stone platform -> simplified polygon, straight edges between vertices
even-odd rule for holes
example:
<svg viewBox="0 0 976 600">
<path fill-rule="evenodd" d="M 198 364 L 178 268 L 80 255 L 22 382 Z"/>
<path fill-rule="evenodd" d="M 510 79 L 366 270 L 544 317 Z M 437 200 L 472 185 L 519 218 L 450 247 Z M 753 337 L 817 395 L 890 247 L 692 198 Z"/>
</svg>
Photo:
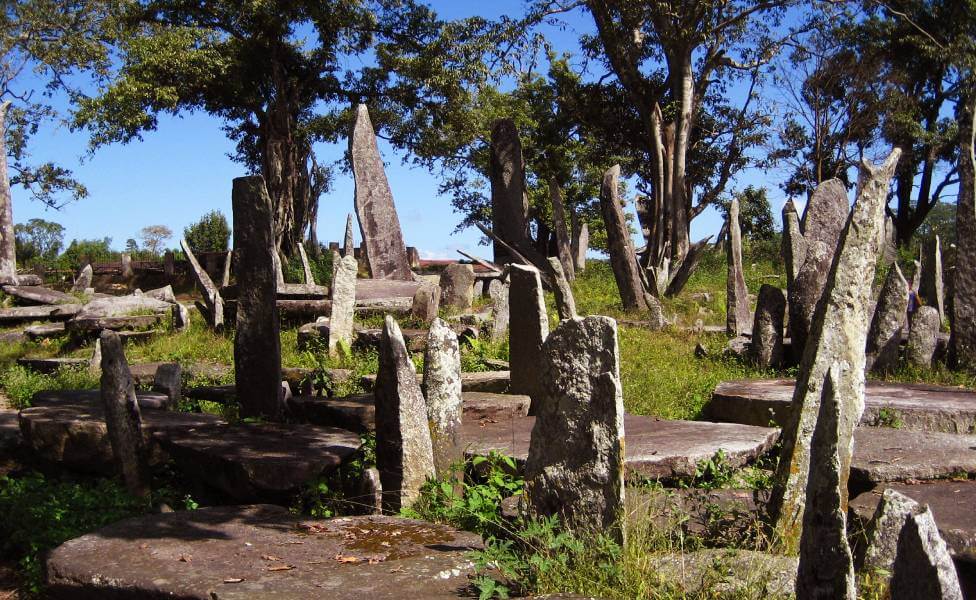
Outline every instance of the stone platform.
<svg viewBox="0 0 976 600">
<path fill-rule="evenodd" d="M 185 600 L 288 599 L 312 598 L 390 600 L 405 598 L 439 599 L 460 597 L 471 591 L 469 579 L 475 571 L 468 553 L 483 546 L 478 535 L 427 522 L 380 516 L 339 518 L 313 521 L 302 520 L 279 507 L 262 505 L 243 507 L 219 507 L 127 519 L 67 542 L 51 552 L 47 565 L 48 594 L 54 599 L 109 598 L 117 599 L 180 598 Z"/>
<path fill-rule="evenodd" d="M 39 406 L 73 404 L 100 405 L 101 401 L 100 390 L 46 390 L 38 392 L 32 397 L 32 406 Z M 136 395 L 141 409 L 167 409 L 171 398 L 161 392 L 137 390 Z"/>
<path fill-rule="evenodd" d="M 19 411 L 12 409 L 0 408 L 0 450 L 12 447 L 18 445 L 20 441 L 20 436 L 18 414 Z"/>
<path fill-rule="evenodd" d="M 462 384 L 462 390 L 466 392 L 475 392 L 502 393 L 506 392 L 510 384 L 510 375 L 509 371 L 486 371 L 482 372 L 464 372 L 461 374 Z M 365 390 L 370 391 L 375 387 L 376 375 L 366 375 L 361 378 L 360 382 Z M 418 373 L 418 381 L 422 381 L 422 374 Z"/>
<path fill-rule="evenodd" d="M 868 489 L 877 484 L 892 481 L 928 480 L 959 476 L 976 476 L 976 435 L 965 435 L 906 430 L 880 427 L 859 427 L 855 433 L 855 445 L 850 477 L 851 489 Z"/>
<path fill-rule="evenodd" d="M 625 463 L 628 474 L 654 478 L 668 479 L 694 476 L 697 464 L 712 457 L 720 450 L 724 452 L 727 464 L 736 467 L 745 465 L 762 455 L 774 445 L 779 435 L 778 429 L 735 424 L 688 421 L 671 421 L 627 414 L 625 418 Z M 463 423 L 462 433 L 468 455 L 482 455 L 494 451 L 513 457 L 521 464 L 526 461 L 534 417 L 522 418 L 494 423 Z"/>
<path fill-rule="evenodd" d="M 897 426 L 903 429 L 953 433 L 976 433 L 976 392 L 961 388 L 868 381 L 866 388 L 866 407 L 860 424 L 871 426 Z M 743 380 L 723 382 L 716 387 L 711 400 L 705 407 L 705 418 L 716 421 L 764 426 L 771 423 L 780 426 L 786 422 L 791 406 L 795 380 L 778 379 L 774 380 Z"/>
</svg>

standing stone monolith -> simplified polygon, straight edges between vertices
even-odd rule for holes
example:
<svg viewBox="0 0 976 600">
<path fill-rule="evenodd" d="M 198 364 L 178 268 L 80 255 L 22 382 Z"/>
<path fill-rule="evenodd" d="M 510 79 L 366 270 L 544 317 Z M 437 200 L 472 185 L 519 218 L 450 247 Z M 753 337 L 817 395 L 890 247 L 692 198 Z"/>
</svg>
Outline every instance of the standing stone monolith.
<svg viewBox="0 0 976 600">
<path fill-rule="evenodd" d="M 282 419 L 284 408 L 281 397 L 281 359 L 275 266 L 276 253 L 272 221 L 272 205 L 262 175 L 234 178 L 232 197 L 233 221 L 233 250 L 237 258 L 237 275 L 238 295 L 234 349 L 236 395 L 242 417 L 256 417 L 274 421 Z"/>
<path fill-rule="evenodd" d="M 844 480 L 848 476 L 841 462 L 840 445 L 847 441 L 841 418 L 842 404 L 848 399 L 837 397 L 841 376 L 839 363 L 834 363 L 828 370 L 822 389 L 819 411 L 810 445 L 810 470 L 805 492 L 806 498 L 803 514 L 803 525 L 799 551 L 799 563 L 796 581 L 797 600 L 819 599 L 853 600 L 857 598 L 853 559 L 847 537 L 846 516 L 847 505 Z"/>
<path fill-rule="evenodd" d="M 543 393 L 538 404 L 525 467 L 526 493 L 531 513 L 537 516 L 559 515 L 561 525 L 573 530 L 608 533 L 619 542 L 623 543 L 624 471 L 624 411 L 619 371 L 619 354 L 616 322 L 609 317 L 591 316 L 584 318 L 577 317 L 562 321 L 547 339 L 542 349 L 541 371 L 536 375 L 542 382 Z"/>
<path fill-rule="evenodd" d="M 190 327 L 190 318 L 189 311 L 186 307 L 179 303 L 177 303 L 172 306 L 171 313 L 171 320 L 172 328 L 176 331 L 183 331 Z"/>
<path fill-rule="evenodd" d="M 922 259 L 923 263 L 919 288 L 919 293 L 925 303 L 937 309 L 941 323 L 945 318 L 945 298 L 942 259 L 940 239 L 938 235 L 924 242 L 922 246 Z"/>
<path fill-rule="evenodd" d="M 494 234 L 517 249 L 523 247 L 528 237 L 528 213 L 529 207 L 525 187 L 525 175 L 521 144 L 516 126 L 512 119 L 502 118 L 494 121 L 491 130 L 489 177 L 491 186 L 492 230 Z M 493 255 L 495 264 L 501 265 L 517 260 L 502 246 L 495 242 Z"/>
<path fill-rule="evenodd" d="M 175 272 L 175 256 L 172 250 L 167 250 L 164 254 L 164 273 L 166 277 L 170 277 L 174 276 Z"/>
<path fill-rule="evenodd" d="M 127 253 L 123 253 L 121 256 L 121 275 L 123 279 L 132 279 L 135 275 L 134 270 L 132 266 L 132 262 L 131 255 Z"/>
<path fill-rule="evenodd" d="M 548 260 L 553 272 L 554 278 L 554 285 L 553 289 L 556 302 L 557 311 L 560 319 L 567 319 L 576 317 L 577 313 L 572 289 L 563 271 L 560 259 L 550 256 Z"/>
<path fill-rule="evenodd" d="M 168 410 L 177 410 L 179 404 L 182 399 L 182 366 L 178 363 L 164 363 L 158 367 L 153 379 L 153 390 L 166 394 L 169 400 L 167 406 Z"/>
<path fill-rule="evenodd" d="M 118 334 L 109 330 L 103 330 L 99 339 L 101 351 L 101 398 L 105 411 L 105 419 L 115 461 L 123 478 L 127 490 L 136 497 L 149 496 L 151 480 L 148 463 L 148 449 L 141 429 L 142 421 L 133 381 Z"/>
<path fill-rule="evenodd" d="M 938 310 L 932 306 L 921 306 L 915 314 L 911 322 L 905 354 L 907 363 L 924 368 L 931 367 L 937 344 L 937 337 L 940 327 L 940 320 Z"/>
<path fill-rule="evenodd" d="M 181 239 L 180 243 L 202 292 L 205 305 L 208 313 L 207 318 L 211 326 L 218 331 L 223 329 L 224 321 L 224 307 L 223 300 L 217 288 L 207 273 L 198 262 L 188 243 L 185 239 Z"/>
<path fill-rule="evenodd" d="M 866 370 L 870 372 L 882 373 L 894 370 L 898 361 L 902 330 L 906 323 L 908 302 L 908 284 L 896 263 L 892 263 L 882 288 L 868 334 L 866 349 Z"/>
<path fill-rule="evenodd" d="M 440 286 L 429 282 L 421 285 L 415 293 L 412 301 L 411 312 L 411 316 L 425 323 L 429 323 L 437 317 L 439 309 L 441 290 Z"/>
<path fill-rule="evenodd" d="M 962 101 L 957 103 L 957 121 L 959 125 L 959 164 L 958 168 L 959 184 L 956 218 L 956 253 L 954 273 L 952 277 L 952 309 L 950 347 L 950 363 L 967 371 L 976 372 L 976 122 L 976 93 L 971 93 Z"/>
<path fill-rule="evenodd" d="M 441 305 L 462 311 L 466 310 L 472 307 L 475 280 L 473 266 L 469 264 L 454 263 L 448 265 L 441 274 L 439 280 L 439 285 L 441 289 Z"/>
<path fill-rule="evenodd" d="M 789 292 L 788 305 L 793 354 L 798 358 L 803 355 L 814 313 L 818 303 L 825 292 L 825 285 L 835 254 L 839 247 L 839 240 L 850 213 L 850 205 L 845 186 L 840 180 L 832 179 L 820 184 L 808 202 L 801 223 L 801 227 L 806 245 L 805 257 Z"/>
<path fill-rule="evenodd" d="M 448 324 L 439 318 L 435 318 L 428 333 L 425 354 L 423 378 L 423 389 L 426 403 L 435 470 L 438 477 L 444 479 L 452 473 L 452 468 L 463 461 L 463 450 L 461 434 L 462 412 L 461 362 L 458 337 Z"/>
<path fill-rule="evenodd" d="M 539 375 L 540 369 L 542 345 L 549 333 L 549 323 L 539 270 L 533 267 L 512 263 L 509 268 L 510 287 L 509 291 L 510 367 L 510 393 L 528 395 L 532 398 L 530 412 L 534 414 L 534 408 L 543 391 Z"/>
<path fill-rule="evenodd" d="M 342 254 L 342 256 L 354 256 L 355 252 L 355 248 L 353 228 L 353 213 L 348 213 L 347 218 L 344 239 Z"/>
<path fill-rule="evenodd" d="M 284 275 L 283 266 L 281 261 L 281 257 L 276 251 L 273 256 L 273 269 L 276 281 L 276 285 L 280 287 L 286 285 L 286 280 Z"/>
<path fill-rule="evenodd" d="M 784 353 L 783 346 L 784 322 L 786 307 L 786 297 L 781 289 L 764 283 L 759 290 L 751 340 L 750 351 L 754 363 L 761 368 L 779 368 L 783 363 Z"/>
<path fill-rule="evenodd" d="M 787 290 L 791 289 L 798 273 L 805 259 L 806 251 L 806 242 L 800 228 L 800 220 L 792 200 L 788 200 L 782 210 L 783 231 L 782 236 L 782 252 L 786 269 L 787 283 Z"/>
<path fill-rule="evenodd" d="M 572 240 L 565 214 L 565 208 L 561 191 L 557 180 L 553 178 L 549 182 L 550 198 L 552 206 L 554 226 L 558 259 L 561 264 L 565 278 L 569 281 L 575 280 L 575 269 L 572 250 Z"/>
<path fill-rule="evenodd" d="M 354 126 L 350 140 L 350 154 L 355 183 L 355 206 L 359 221 L 363 243 L 367 250 L 367 261 L 372 278 L 383 279 L 413 280 L 400 225 L 394 202 L 377 144 L 375 135 L 366 106 L 361 103 L 357 108 Z"/>
<path fill-rule="evenodd" d="M 939 531 L 931 509 L 927 505 L 916 514 L 910 514 L 907 518 L 898 539 L 896 558 L 893 565 L 889 591 L 891 600 L 914 600 L 918 599 L 963 600 L 963 595 L 954 562 L 946 544 Z"/>
<path fill-rule="evenodd" d="M 85 290 L 92 286 L 93 272 L 91 264 L 86 264 L 84 268 L 81 271 L 71 287 L 71 292 L 76 293 L 84 293 Z"/>
<path fill-rule="evenodd" d="M 382 485 L 384 510 L 393 514 L 412 504 L 420 496 L 420 489 L 427 480 L 435 476 L 434 460 L 425 400 L 416 377 L 416 370 L 405 345 L 400 327 L 392 317 L 387 314 L 380 345 L 378 374 L 374 390 L 376 432 L 376 461 Z"/>
<path fill-rule="evenodd" d="M 823 301 L 819 302 L 811 325 L 808 346 L 803 354 L 792 402 L 794 407 L 781 435 L 782 447 L 768 508 L 775 532 L 787 549 L 796 549 L 800 539 L 805 499 L 811 469 L 811 442 L 820 408 L 824 383 L 829 369 L 836 364 L 838 368 L 834 382 L 834 392 L 839 400 L 838 453 L 840 497 L 845 508 L 847 501 L 847 480 L 850 468 L 854 428 L 863 413 L 865 349 L 869 318 L 868 310 L 872 283 L 889 184 L 901 152 L 896 147 L 880 167 L 862 162 L 859 175 L 857 199 L 847 225 L 842 232 L 837 256 L 827 275 Z M 811 240 L 812 248 L 824 242 L 815 235 Z M 804 269 L 810 262 L 809 252 Z"/>
<path fill-rule="evenodd" d="M 331 311 L 328 342 L 329 353 L 334 356 L 340 347 L 350 349 L 353 341 L 353 333 L 355 306 L 356 283 L 358 268 L 358 264 L 354 256 L 346 256 L 337 262 L 334 271 L 331 292 Z"/>
<path fill-rule="evenodd" d="M 314 285 L 315 282 L 310 263 L 305 249 L 303 243 L 299 242 L 298 247 L 300 258 L 302 263 L 304 283 L 308 285 Z"/>
<path fill-rule="evenodd" d="M 727 256 L 727 293 L 726 302 L 727 316 L 726 331 L 729 336 L 738 336 L 751 331 L 752 327 L 748 293 L 745 282 L 742 261 L 742 249 L 741 230 L 739 220 L 739 203 L 737 198 L 733 198 L 728 211 L 727 236 L 726 246 Z"/>
<path fill-rule="evenodd" d="M 233 256 L 233 251 L 229 250 L 226 254 L 224 264 L 223 272 L 222 277 L 221 288 L 227 288 L 230 284 L 231 275 L 231 271 Z"/>
<path fill-rule="evenodd" d="M 577 273 L 585 271 L 586 262 L 586 254 L 589 248 L 589 232 L 587 222 L 582 222 L 575 230 L 573 241 L 573 250 L 574 268 Z"/>
<path fill-rule="evenodd" d="M 498 342 L 504 339 L 508 335 L 510 320 L 509 285 L 499 279 L 492 279 L 488 286 L 488 292 L 492 302 L 492 325 L 490 335 L 491 341 Z"/>
<path fill-rule="evenodd" d="M 648 310 L 648 306 L 641 281 L 636 255 L 631 243 L 630 235 L 619 196 L 618 182 L 620 171 L 619 165 L 615 165 L 604 173 L 600 195 L 600 204 L 607 231 L 608 245 L 611 265 L 624 309 Z"/>
<path fill-rule="evenodd" d="M 885 225 L 881 243 L 880 261 L 883 266 L 888 266 L 896 260 L 898 255 L 896 235 L 896 227 L 893 219 L 890 215 L 885 218 Z"/>
<path fill-rule="evenodd" d="M 12 197 L 8 170 L 6 140 L 6 116 L 12 101 L 7 100 L 0 104 L 0 284 L 9 284 L 16 285 L 18 281 L 17 275 L 15 237 L 14 223 L 12 209 Z"/>
</svg>

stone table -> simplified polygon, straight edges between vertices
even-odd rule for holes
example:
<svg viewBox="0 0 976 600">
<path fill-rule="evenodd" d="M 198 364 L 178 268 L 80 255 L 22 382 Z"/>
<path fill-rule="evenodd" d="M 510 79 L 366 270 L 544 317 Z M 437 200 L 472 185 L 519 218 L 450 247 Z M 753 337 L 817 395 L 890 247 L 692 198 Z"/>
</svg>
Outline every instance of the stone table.
<svg viewBox="0 0 976 600">
<path fill-rule="evenodd" d="M 883 427 L 859 427 L 855 433 L 855 445 L 850 477 L 850 487 L 863 489 L 872 487 L 876 484 L 892 481 L 927 480 L 963 475 L 968 476 L 976 475 L 976 435 L 966 435 L 894 429 Z"/>
</svg>

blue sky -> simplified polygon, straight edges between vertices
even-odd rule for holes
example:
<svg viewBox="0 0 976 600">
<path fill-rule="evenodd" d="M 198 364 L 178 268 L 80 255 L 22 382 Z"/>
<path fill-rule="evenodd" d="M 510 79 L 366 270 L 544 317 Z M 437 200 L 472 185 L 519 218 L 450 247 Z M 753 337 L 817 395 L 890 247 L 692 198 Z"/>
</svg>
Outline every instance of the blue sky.
<svg viewBox="0 0 976 600">
<path fill-rule="evenodd" d="M 87 134 L 49 125 L 34 138 L 31 148 L 34 162 L 53 160 L 73 170 L 89 191 L 89 197 L 56 211 L 31 200 L 20 187 L 13 190 L 15 222 L 24 222 L 33 217 L 59 222 L 66 228 L 65 244 L 72 239 L 111 237 L 113 248 L 122 249 L 127 238 L 138 238 L 139 230 L 147 225 L 164 224 L 177 234 L 168 244 L 175 247 L 183 228 L 211 210 L 219 210 L 231 218 L 231 179 L 246 174 L 245 169 L 227 157 L 234 147 L 221 130 L 222 121 L 201 112 L 178 117 L 160 116 L 158 130 L 146 133 L 143 141 L 101 148 L 92 156 L 86 156 Z M 481 256 L 490 256 L 487 247 L 479 247 L 481 233 L 474 229 L 452 234 L 461 217 L 453 211 L 448 197 L 437 196 L 438 179 L 427 171 L 402 164 L 403 156 L 381 140 L 380 145 L 407 244 L 418 247 L 425 258 L 458 258 L 457 248 Z M 322 242 L 342 240 L 346 214 L 353 211 L 353 184 L 351 174 L 338 173 L 332 191 L 320 199 L 318 235 Z M 445 19 L 476 15 L 492 18 L 504 14 L 516 16 L 523 12 L 523 0 L 498 0 L 488 3 L 453 0 L 433 0 L 432 5 Z M 747 172 L 732 186 L 738 190 L 748 184 L 767 186 L 776 218 L 785 199 L 777 186 L 781 176 L 775 173 Z M 569 29 L 546 31 L 547 37 L 556 49 L 575 52 L 579 32 L 593 27 L 585 15 L 571 21 Z M 693 240 L 717 232 L 722 222 L 714 210 L 708 210 L 695 220 L 691 229 Z M 346 142 L 338 145 L 317 145 L 315 151 L 323 164 L 341 157 Z"/>
</svg>

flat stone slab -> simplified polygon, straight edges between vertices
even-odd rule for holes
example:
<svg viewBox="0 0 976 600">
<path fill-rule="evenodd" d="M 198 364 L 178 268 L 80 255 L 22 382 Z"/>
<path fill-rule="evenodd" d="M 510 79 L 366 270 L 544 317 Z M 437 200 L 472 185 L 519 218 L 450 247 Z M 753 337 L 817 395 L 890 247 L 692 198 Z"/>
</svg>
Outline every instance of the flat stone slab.
<svg viewBox="0 0 976 600">
<path fill-rule="evenodd" d="M 327 299 L 330 295 L 327 287 L 314 284 L 301 284 L 287 283 L 285 284 L 278 284 L 277 289 L 277 298 L 282 299 L 313 300 L 318 300 Z"/>
<path fill-rule="evenodd" d="M 31 326 L 24 329 L 24 333 L 30 340 L 34 341 L 60 337 L 66 335 L 66 327 L 64 322 L 56 322 L 54 323 L 39 324 Z"/>
<path fill-rule="evenodd" d="M 507 391 L 510 383 L 510 375 L 509 371 L 486 371 L 482 372 L 464 372 L 461 374 L 462 386 L 462 391 L 467 392 L 474 392 L 503 393 Z M 371 391 L 375 385 L 376 375 L 366 375 L 361 378 L 360 383 L 365 390 Z M 418 381 L 422 380 L 422 375 L 418 373 Z"/>
<path fill-rule="evenodd" d="M 889 483 L 859 495 L 849 502 L 849 513 L 851 521 L 852 531 L 858 531 L 870 520 L 873 515 L 884 489 L 892 489 L 909 497 L 922 504 L 928 504 L 931 508 L 940 532 L 955 559 L 976 564 L 976 517 L 973 512 L 976 505 L 976 481 L 968 480 L 952 480 L 916 484 L 896 483 Z"/>
<path fill-rule="evenodd" d="M 62 368 L 74 368 L 87 367 L 90 363 L 89 359 L 81 358 L 33 358 L 25 357 L 17 359 L 17 363 L 22 366 L 31 370 L 41 373 L 52 373 Z"/>
<path fill-rule="evenodd" d="M 101 404 L 100 390 L 94 390 L 44 390 L 36 393 L 32 398 L 32 406 L 63 404 L 76 404 L 80 403 Z M 136 395 L 140 408 L 147 409 L 168 409 L 169 398 L 166 394 L 152 391 L 137 390 Z"/>
<path fill-rule="evenodd" d="M 855 445 L 850 477 L 852 487 L 859 485 L 869 488 L 878 483 L 893 481 L 927 480 L 951 477 L 976 475 L 976 435 L 968 435 L 906 430 L 880 427 L 859 427 L 855 432 Z"/>
<path fill-rule="evenodd" d="M 778 429 L 735 424 L 692 421 L 672 421 L 627 414 L 625 418 L 625 467 L 629 474 L 653 478 L 668 479 L 694 476 L 698 463 L 713 457 L 720 449 L 724 452 L 727 464 L 734 467 L 744 466 L 771 449 L 780 435 Z M 512 457 L 522 465 L 526 459 L 535 416 L 493 423 L 463 423 L 462 434 L 468 455 L 485 455 L 493 450 Z"/>
<path fill-rule="evenodd" d="M 483 547 L 478 535 L 427 522 L 383 516 L 346 517 L 327 520 L 302 520 L 279 506 L 259 505 L 239 507 L 219 507 L 130 518 L 67 542 L 52 551 L 47 562 L 48 592 L 54 598 L 87 598 L 108 597 L 118 600 L 168 597 L 187 600 L 296 599 L 309 598 L 391 600 L 407 598 L 460 598 L 468 588 L 475 568 L 468 554 Z"/>
<path fill-rule="evenodd" d="M 420 282 L 382 279 L 357 279 L 356 284 L 356 297 L 357 303 L 361 300 L 383 299 L 390 298 L 408 298 L 412 299 L 421 284 Z"/>
<path fill-rule="evenodd" d="M 19 411 L 19 426 L 24 443 L 38 455 L 44 459 L 74 470 L 90 473 L 109 475 L 114 473 L 112 451 L 104 419 L 104 412 L 99 404 L 92 402 L 79 402 L 53 401 Z M 142 411 L 143 433 L 150 445 L 152 462 L 162 462 L 166 458 L 157 444 L 153 443 L 155 433 L 176 431 L 211 424 L 223 423 L 220 418 L 210 414 L 188 413 L 148 409 Z"/>
<path fill-rule="evenodd" d="M 122 331 L 138 330 L 152 327 L 160 323 L 163 319 L 162 315 L 137 315 L 133 316 L 81 317 L 77 316 L 68 321 L 66 325 L 68 331 L 75 333 L 95 333 L 103 330 Z"/>
<path fill-rule="evenodd" d="M 469 422 L 488 423 L 503 422 L 528 416 L 531 399 L 528 395 L 505 394 L 475 391 L 462 392 L 464 418 Z"/>
<path fill-rule="evenodd" d="M 866 386 L 865 395 L 866 407 L 860 424 L 870 426 L 898 425 L 901 429 L 956 433 L 976 433 L 976 392 L 962 388 L 869 381 Z M 755 425 L 782 424 L 786 421 L 791 405 L 795 381 L 790 379 L 744 380 L 723 382 L 718 385 L 705 409 L 706 418 L 717 421 Z"/>
<path fill-rule="evenodd" d="M 18 299 L 32 304 L 49 305 L 72 304 L 76 304 L 80 301 L 77 297 L 55 290 L 41 286 L 22 286 L 6 285 L 1 287 L 4 292 Z"/>
<path fill-rule="evenodd" d="M 81 304 L 63 304 L 61 305 L 29 306 L 5 308 L 0 309 L 0 323 L 18 322 L 40 320 L 65 320 L 77 314 L 81 309 Z"/>
<path fill-rule="evenodd" d="M 299 424 L 265 424 L 219 425 L 160 432 L 155 436 L 163 448 L 187 474 L 222 491 L 238 501 L 250 501 L 257 498 L 282 499 L 315 477 L 332 471 L 362 446 L 359 434 L 338 428 Z"/>
</svg>

